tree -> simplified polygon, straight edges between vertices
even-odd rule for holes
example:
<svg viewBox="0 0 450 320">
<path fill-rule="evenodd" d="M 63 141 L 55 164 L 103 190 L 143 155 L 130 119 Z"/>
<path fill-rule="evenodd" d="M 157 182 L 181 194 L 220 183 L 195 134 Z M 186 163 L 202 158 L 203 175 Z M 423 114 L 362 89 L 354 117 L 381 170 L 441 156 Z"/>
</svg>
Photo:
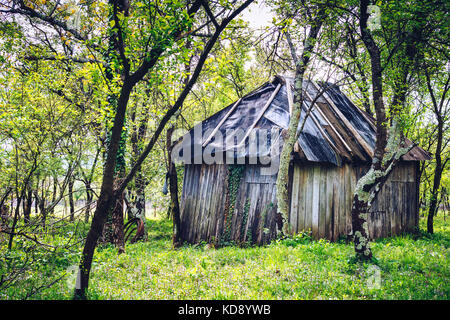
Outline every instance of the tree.
<svg viewBox="0 0 450 320">
<path fill-rule="evenodd" d="M 311 24 L 309 32 L 305 39 L 302 53 L 300 57 L 297 57 L 296 51 L 288 32 L 286 34 L 292 57 L 295 64 L 294 89 L 292 108 L 289 124 L 288 128 L 283 138 L 284 142 L 280 156 L 280 161 L 276 184 L 277 192 L 277 209 L 282 218 L 283 224 L 283 233 L 288 235 L 288 227 L 289 197 L 288 192 L 289 170 L 291 159 L 291 155 L 294 150 L 294 145 L 298 138 L 300 133 L 298 130 L 303 102 L 303 85 L 304 75 L 312 54 L 313 49 L 315 45 L 322 25 L 325 18 L 325 8 L 319 7 L 316 14 L 311 14 L 308 21 Z"/>
<path fill-rule="evenodd" d="M 206 45 L 193 74 L 177 101 L 165 115 L 160 122 L 150 141 L 128 174 L 115 189 L 113 186 L 114 182 L 113 176 L 114 172 L 115 158 L 118 150 L 120 137 L 123 125 L 126 108 L 131 91 L 136 84 L 144 77 L 149 70 L 155 66 L 159 58 L 166 49 L 168 45 L 174 41 L 185 31 L 190 27 L 190 19 L 199 9 L 202 1 L 195 1 L 186 12 L 185 19 L 176 21 L 182 24 L 175 24 L 167 35 L 163 42 L 156 43 L 154 47 L 147 52 L 148 57 L 133 74 L 129 74 L 129 63 L 125 56 L 123 47 L 119 49 L 124 69 L 126 70 L 125 77 L 118 100 L 116 112 L 103 175 L 101 191 L 99 197 L 89 233 L 88 233 L 80 264 L 80 269 L 79 273 L 80 281 L 77 286 L 75 294 L 79 297 L 84 297 L 88 284 L 89 276 L 94 250 L 107 213 L 117 195 L 121 194 L 153 147 L 157 139 L 165 125 L 172 116 L 180 107 L 196 80 L 200 72 L 207 55 L 223 30 L 233 18 L 253 1 L 246 1 L 228 16 L 222 20 L 219 25 L 213 17 L 216 27 L 215 32 Z M 203 5 L 207 8 L 207 4 L 203 2 Z M 163 19 L 168 19 L 166 14 Z M 121 42 L 119 35 L 118 41 Z"/>
<path fill-rule="evenodd" d="M 439 202 L 438 197 L 442 179 L 442 176 L 446 166 L 449 161 L 450 157 L 443 158 L 442 156 L 446 147 L 449 142 L 449 138 L 445 139 L 445 126 L 448 121 L 449 113 L 450 109 L 448 107 L 449 100 L 447 95 L 450 88 L 450 77 L 448 72 L 447 77 L 443 77 L 438 66 L 439 71 L 433 73 L 434 79 L 431 80 L 429 68 L 425 66 L 424 70 L 426 85 L 432 104 L 432 108 L 437 124 L 436 146 L 434 151 L 435 165 L 433 183 L 427 221 L 427 231 L 432 234 L 434 232 L 433 223 L 433 219 L 437 212 Z M 436 91 L 436 86 L 438 87 Z"/>
<path fill-rule="evenodd" d="M 382 64 L 382 52 L 373 35 L 382 27 L 378 24 L 368 26 L 370 14 L 370 0 L 361 0 L 359 9 L 361 38 L 370 57 L 372 81 L 372 92 L 376 118 L 376 143 L 371 167 L 368 172 L 358 181 L 352 205 L 352 223 L 356 256 L 369 260 L 372 256 L 369 244 L 369 237 L 367 225 L 367 220 L 370 204 L 387 179 L 392 170 L 404 154 L 406 154 L 415 144 L 406 145 L 404 137 L 405 126 L 404 115 L 405 103 L 408 86 L 407 80 L 413 73 L 418 60 L 422 57 L 425 40 L 435 36 L 439 32 L 439 28 L 434 24 L 428 25 L 426 18 L 432 16 L 434 12 L 438 12 L 443 9 L 439 4 L 431 1 L 422 5 L 417 4 L 409 9 L 395 2 L 385 4 L 382 11 L 379 7 L 376 11 L 383 14 L 390 23 L 391 29 L 386 27 L 385 34 L 394 34 L 398 36 L 390 43 L 385 35 L 384 39 L 391 47 L 387 53 L 384 68 Z M 393 77 L 393 100 L 389 108 L 391 129 L 387 131 L 388 119 L 383 99 L 383 78 L 382 73 L 387 70 L 386 66 L 394 57 L 398 59 L 397 68 L 391 68 L 389 75 Z M 425 35 L 425 27 L 429 33 Z"/>
</svg>

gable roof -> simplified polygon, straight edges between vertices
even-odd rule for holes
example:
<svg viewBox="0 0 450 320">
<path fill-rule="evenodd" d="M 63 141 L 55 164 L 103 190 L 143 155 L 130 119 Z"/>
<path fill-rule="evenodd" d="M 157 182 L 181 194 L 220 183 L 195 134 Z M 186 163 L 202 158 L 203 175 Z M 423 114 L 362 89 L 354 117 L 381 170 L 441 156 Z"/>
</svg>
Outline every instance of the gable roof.
<svg viewBox="0 0 450 320">
<path fill-rule="evenodd" d="M 282 132 L 288 128 L 290 116 L 289 101 L 292 97 L 293 87 L 293 79 L 288 77 L 276 76 L 273 81 L 265 83 L 257 89 L 198 124 L 184 136 L 192 148 L 208 148 L 216 153 L 232 152 L 234 159 L 255 157 L 260 159 L 264 157 L 278 155 L 281 150 L 281 143 L 276 146 L 275 142 L 282 142 Z M 370 162 L 375 145 L 375 121 L 370 115 L 356 107 L 335 85 L 328 83 L 319 84 L 305 79 L 303 84 L 304 98 L 299 126 L 304 122 L 304 126 L 294 147 L 294 159 L 313 162 L 329 163 L 340 166 L 344 162 Z M 431 159 L 428 153 L 416 145 L 402 159 L 406 161 L 418 161 Z M 260 138 L 258 146 L 254 146 L 256 137 Z M 233 131 L 240 131 L 232 136 L 228 135 Z M 260 144 L 261 139 L 265 141 L 264 146 Z M 194 129 L 202 134 L 194 134 Z M 307 114 L 313 101 L 309 116 Z"/>
</svg>

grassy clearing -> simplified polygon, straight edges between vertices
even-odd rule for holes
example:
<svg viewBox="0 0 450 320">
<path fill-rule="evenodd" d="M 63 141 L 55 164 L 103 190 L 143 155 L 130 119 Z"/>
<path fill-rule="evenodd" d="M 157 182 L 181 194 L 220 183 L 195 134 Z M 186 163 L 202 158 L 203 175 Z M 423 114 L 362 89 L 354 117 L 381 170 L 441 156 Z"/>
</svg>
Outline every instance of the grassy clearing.
<svg viewBox="0 0 450 320">
<path fill-rule="evenodd" d="M 211 248 L 207 245 L 185 246 L 176 250 L 171 249 L 171 222 L 166 220 L 148 220 L 149 242 L 127 245 L 126 253 L 119 256 L 114 248 L 109 246 L 99 248 L 96 253 L 91 276 L 89 295 L 90 299 L 449 299 L 449 255 L 450 233 L 449 223 L 438 216 L 435 223 L 436 234 L 430 236 L 422 231 L 416 236 L 407 235 L 373 242 L 373 251 L 377 261 L 373 264 L 364 264 L 353 262 L 353 244 L 314 241 L 304 234 L 263 247 L 226 247 L 218 249 Z M 65 279 L 34 297 L 41 299 L 70 299 L 75 278 L 73 273 L 69 272 Z M 72 255 L 65 262 L 61 272 L 70 271 L 70 263 L 77 263 Z M 16 298 L 10 295 L 6 298 Z"/>
</svg>

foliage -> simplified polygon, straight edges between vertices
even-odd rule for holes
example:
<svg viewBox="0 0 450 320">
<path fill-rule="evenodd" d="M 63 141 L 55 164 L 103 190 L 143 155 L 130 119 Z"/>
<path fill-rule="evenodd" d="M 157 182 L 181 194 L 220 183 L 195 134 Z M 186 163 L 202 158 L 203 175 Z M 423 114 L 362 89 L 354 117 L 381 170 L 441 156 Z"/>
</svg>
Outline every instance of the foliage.
<svg viewBox="0 0 450 320">
<path fill-rule="evenodd" d="M 160 57 L 131 90 L 122 130 L 118 158 L 122 167 L 131 168 L 166 113 L 174 105 L 197 64 L 214 27 L 204 7 L 194 16 L 189 17 L 186 9 L 191 0 L 130 1 L 129 12 L 114 12 L 110 1 L 5 0 L 0 5 L 0 199 L 0 213 L 5 220 L 0 233 L 0 299 L 71 298 L 74 266 L 78 263 L 80 244 L 90 223 L 66 223 L 64 209 L 70 197 L 83 201 L 89 197 L 98 198 L 117 101 L 127 74 L 133 74 L 152 59 L 156 50 L 161 52 Z M 448 299 L 448 226 L 439 213 L 433 235 L 426 234 L 422 225 L 419 235 L 380 240 L 374 243 L 376 262 L 382 273 L 382 290 L 368 290 L 365 286 L 368 266 L 350 262 L 351 248 L 342 242 L 313 241 L 308 232 L 284 239 L 262 248 L 251 247 L 251 233 L 241 235 L 245 248 L 225 247 L 219 250 L 209 250 L 207 245 L 186 246 L 175 252 L 170 247 L 170 222 L 165 220 L 147 220 L 150 242 L 127 245 L 127 254 L 117 258 L 113 247 L 102 246 L 94 262 L 95 269 L 91 297 L 96 298 L 380 298 Z M 326 5 L 326 20 L 314 51 L 307 77 L 343 83 L 342 89 L 364 110 L 372 112 L 369 57 L 360 39 L 357 0 L 324 1 L 269 0 L 268 4 L 274 9 L 273 25 L 258 33 L 240 18 L 231 21 L 209 54 L 199 78 L 179 110 L 167 123 L 185 131 L 267 81 L 275 73 L 288 73 L 294 68 L 282 35 L 287 29 L 300 50 L 311 22 L 311 13 Z M 438 150 L 442 156 L 442 180 L 439 186 L 439 202 L 444 202 L 450 188 L 449 168 L 450 154 L 448 87 L 448 4 L 439 0 L 403 2 L 379 0 L 381 28 L 370 30 L 381 51 L 384 90 L 389 114 L 396 114 L 406 136 L 434 155 L 432 160 L 421 164 L 421 214 L 426 213 L 431 199 Z M 155 215 L 165 216 L 170 197 L 161 193 L 167 170 L 167 150 L 163 131 L 139 171 L 145 182 L 146 200 Z M 240 174 L 239 167 L 230 167 L 228 225 L 231 220 Z M 244 1 L 206 1 L 217 18 Z M 8 249 L 9 232 L 17 222 L 12 248 Z M 231 244 L 229 227 L 225 229 L 222 245 Z M 406 95 L 401 109 L 395 103 L 400 92 Z M 443 130 L 441 151 L 437 145 L 439 124 Z M 67 181 L 75 179 L 73 194 L 67 192 Z M 31 224 L 25 224 L 24 213 L 27 209 L 31 215 Z M 441 98 L 443 108 L 436 110 L 433 101 Z M 249 199 L 246 199 L 243 222 L 247 221 Z M 143 135 L 133 141 L 133 133 L 142 129 Z M 184 169 L 180 166 L 177 170 L 180 182 Z M 136 188 L 136 181 L 131 181 L 129 189 Z M 413 43 L 417 54 L 410 55 Z"/>
<path fill-rule="evenodd" d="M 19 236 L 11 250 L 8 250 L 4 235 L 0 233 L 0 299 L 39 299 L 46 297 L 48 293 L 64 296 L 70 295 L 72 289 L 67 285 L 75 270 L 74 265 L 79 258 L 82 241 L 86 235 L 89 225 L 81 222 L 75 224 L 62 220 L 49 220 L 46 229 L 41 226 L 38 219 L 33 219 L 29 225 L 21 230 L 27 237 Z"/>
<path fill-rule="evenodd" d="M 235 213 L 236 198 L 242 177 L 245 169 L 245 165 L 228 165 L 228 187 L 226 197 L 227 197 L 225 213 L 226 217 L 225 216 L 224 223 L 223 234 L 220 240 L 219 245 L 223 245 L 234 244 L 231 240 L 231 227 L 233 216 Z"/>
<path fill-rule="evenodd" d="M 374 263 L 358 263 L 351 261 L 354 255 L 352 245 L 343 242 L 333 243 L 323 240 L 311 240 L 308 231 L 290 239 L 278 240 L 264 247 L 224 247 L 214 250 L 207 243 L 193 246 L 186 245 L 178 249 L 171 249 L 171 221 L 164 219 L 147 221 L 149 241 L 127 245 L 127 253 L 117 256 L 116 249 L 108 245 L 99 248 L 94 263 L 90 299 L 283 299 L 439 299 L 446 300 L 450 299 L 449 280 L 449 260 L 450 228 L 448 219 L 439 214 L 436 220 L 436 231 L 434 235 L 424 233 L 425 221 L 421 220 L 421 233 L 415 236 L 407 235 L 379 240 L 373 243 L 373 251 L 378 260 Z M 36 264 L 30 274 L 34 280 L 47 272 L 54 276 L 61 275 L 76 259 L 70 256 L 60 260 L 56 259 Z M 65 278 L 31 298 L 48 299 L 70 299 L 72 282 L 69 271 Z M 15 290 L 9 290 L 3 293 L 2 299 L 18 299 L 23 287 L 17 286 Z M 374 270 L 379 272 L 380 278 L 374 278 Z"/>
</svg>

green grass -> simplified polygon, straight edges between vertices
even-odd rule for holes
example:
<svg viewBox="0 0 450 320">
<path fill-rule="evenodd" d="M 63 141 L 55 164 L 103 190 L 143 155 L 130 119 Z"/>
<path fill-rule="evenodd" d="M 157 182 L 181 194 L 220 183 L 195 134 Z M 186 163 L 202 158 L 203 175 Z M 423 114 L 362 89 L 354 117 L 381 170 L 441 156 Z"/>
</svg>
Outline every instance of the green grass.
<svg viewBox="0 0 450 320">
<path fill-rule="evenodd" d="M 226 247 L 215 249 L 207 245 L 185 246 L 175 250 L 171 248 L 171 222 L 166 220 L 147 220 L 148 241 L 126 246 L 126 253 L 118 256 L 115 248 L 111 246 L 100 247 L 96 252 L 90 279 L 89 298 L 94 299 L 449 299 L 449 254 L 450 232 L 449 223 L 439 216 L 435 219 L 435 235 L 427 235 L 422 220 L 419 235 L 409 235 L 379 240 L 371 244 L 376 261 L 372 263 L 355 263 L 353 246 L 344 242 L 332 243 L 323 240 L 315 241 L 304 235 L 276 242 L 263 247 Z M 40 299 L 70 299 L 74 282 L 73 274 L 36 296 Z M 64 268 L 71 264 L 65 261 Z"/>
</svg>

